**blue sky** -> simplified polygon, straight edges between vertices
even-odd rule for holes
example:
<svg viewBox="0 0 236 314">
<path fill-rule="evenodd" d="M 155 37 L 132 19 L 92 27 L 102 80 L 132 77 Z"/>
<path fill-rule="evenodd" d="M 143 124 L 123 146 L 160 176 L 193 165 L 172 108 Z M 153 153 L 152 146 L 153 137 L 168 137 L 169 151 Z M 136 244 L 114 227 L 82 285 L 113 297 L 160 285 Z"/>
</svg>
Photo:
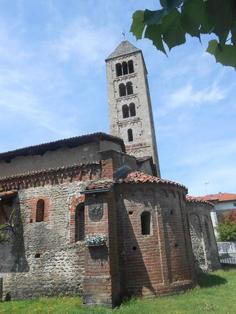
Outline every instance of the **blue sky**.
<svg viewBox="0 0 236 314">
<path fill-rule="evenodd" d="M 156 50 L 148 40 L 137 41 L 129 32 L 132 14 L 135 10 L 144 8 L 155 9 L 158 1 L 120 0 L 0 0 L 0 107 L 1 117 L 0 130 L 1 134 L 0 151 L 4 151 L 67 137 L 99 131 L 108 132 L 108 111 L 105 66 L 104 59 L 112 52 L 122 39 L 121 33 L 125 30 L 127 39 L 143 51 L 149 74 L 149 82 L 155 123 L 162 176 L 185 184 L 192 195 L 222 192 L 236 192 L 235 184 L 236 170 L 235 164 L 236 148 L 236 102 L 235 98 L 236 74 L 234 70 L 215 63 L 213 57 L 204 52 L 207 41 L 203 38 L 202 46 L 196 39 L 188 38 L 188 43 L 172 50 L 168 58 Z"/>
</svg>

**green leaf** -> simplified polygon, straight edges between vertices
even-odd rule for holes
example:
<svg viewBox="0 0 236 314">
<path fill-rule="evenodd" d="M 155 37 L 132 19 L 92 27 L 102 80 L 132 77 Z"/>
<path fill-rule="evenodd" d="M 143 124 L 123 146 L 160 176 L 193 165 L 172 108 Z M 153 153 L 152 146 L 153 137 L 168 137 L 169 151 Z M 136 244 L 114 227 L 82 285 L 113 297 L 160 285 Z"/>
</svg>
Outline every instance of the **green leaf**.
<svg viewBox="0 0 236 314">
<path fill-rule="evenodd" d="M 151 25 L 160 24 L 162 21 L 163 16 L 166 14 L 165 10 L 161 9 L 163 10 L 154 10 L 156 11 L 146 10 L 144 12 L 144 23 L 147 25 Z"/>
<path fill-rule="evenodd" d="M 145 36 L 143 37 L 151 39 L 156 48 L 166 54 L 166 52 L 163 44 L 161 30 L 161 26 L 159 25 L 152 25 L 148 26 L 145 32 Z"/>
<path fill-rule="evenodd" d="M 221 45 L 224 44 L 229 33 L 229 32 L 233 26 L 235 18 L 236 18 L 235 9 L 235 0 L 207 0 L 206 3 L 206 7 L 207 13 L 214 27 L 213 28 L 212 32 L 214 32 L 219 38 Z"/>
<path fill-rule="evenodd" d="M 167 10 L 170 10 L 174 8 L 178 8 L 183 2 L 183 0 L 160 0 L 160 3 L 163 8 Z"/>
<path fill-rule="evenodd" d="M 161 29 L 163 34 L 163 39 L 169 48 L 170 49 L 178 45 L 185 43 L 186 39 L 185 38 L 185 32 L 182 26 L 181 21 L 181 14 L 179 13 L 177 9 L 173 9 L 169 14 L 164 17 L 161 25 Z"/>
<path fill-rule="evenodd" d="M 233 28 L 231 30 L 231 34 L 232 36 L 231 41 L 235 46 L 236 44 L 236 23 L 235 21 Z"/>
<path fill-rule="evenodd" d="M 210 40 L 208 44 L 207 52 L 215 56 L 216 62 L 218 62 L 226 66 L 231 66 L 235 68 L 236 68 L 236 46 L 232 45 L 222 45 L 224 46 L 218 44 L 217 40 Z"/>
<path fill-rule="evenodd" d="M 138 10 L 134 12 L 133 17 L 133 21 L 130 30 L 136 38 L 137 39 L 141 39 L 142 37 L 143 32 L 145 27 L 144 18 L 144 11 L 140 10 Z"/>
</svg>

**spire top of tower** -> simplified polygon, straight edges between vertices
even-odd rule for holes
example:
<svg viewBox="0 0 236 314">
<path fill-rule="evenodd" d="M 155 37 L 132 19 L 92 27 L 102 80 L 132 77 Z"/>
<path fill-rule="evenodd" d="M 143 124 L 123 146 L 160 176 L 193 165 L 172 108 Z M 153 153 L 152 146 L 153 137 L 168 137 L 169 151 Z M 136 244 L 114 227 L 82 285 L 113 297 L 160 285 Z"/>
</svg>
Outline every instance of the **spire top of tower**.
<svg viewBox="0 0 236 314">
<path fill-rule="evenodd" d="M 127 40 L 123 40 L 116 48 L 108 57 L 107 60 L 110 59 L 123 55 L 141 51 L 141 50 L 136 47 Z"/>
</svg>

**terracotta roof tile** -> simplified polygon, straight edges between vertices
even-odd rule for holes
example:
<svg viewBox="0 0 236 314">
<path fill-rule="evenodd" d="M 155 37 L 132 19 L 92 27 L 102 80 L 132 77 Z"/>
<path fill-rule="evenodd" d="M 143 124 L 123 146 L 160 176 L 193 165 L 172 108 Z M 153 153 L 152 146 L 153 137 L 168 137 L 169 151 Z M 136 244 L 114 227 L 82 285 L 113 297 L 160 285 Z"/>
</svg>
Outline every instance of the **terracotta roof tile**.
<svg viewBox="0 0 236 314">
<path fill-rule="evenodd" d="M 85 190 L 87 191 L 90 190 L 101 190 L 105 189 L 108 190 L 114 185 L 114 181 L 112 180 L 96 180 L 98 181 L 93 181 L 91 182 L 87 185 Z"/>
<path fill-rule="evenodd" d="M 17 195 L 17 190 L 10 190 L 12 191 L 0 192 L 0 200 L 6 198 L 15 197 L 13 196 Z"/>
<path fill-rule="evenodd" d="M 166 184 L 175 186 L 183 188 L 187 191 L 187 188 L 183 185 L 180 184 L 173 181 L 163 179 L 156 176 L 153 176 L 139 171 L 135 171 L 128 174 L 125 178 L 117 180 L 117 183 L 155 183 Z"/>
<path fill-rule="evenodd" d="M 213 207 L 213 204 L 210 202 L 206 200 L 200 199 L 200 198 L 188 195 L 186 195 L 186 198 L 188 202 L 198 203 L 202 203 L 210 205 Z"/>
<path fill-rule="evenodd" d="M 236 194 L 230 193 L 219 193 L 215 194 L 211 194 L 203 196 L 196 197 L 199 199 L 207 201 L 218 202 L 232 201 L 236 201 Z"/>
</svg>

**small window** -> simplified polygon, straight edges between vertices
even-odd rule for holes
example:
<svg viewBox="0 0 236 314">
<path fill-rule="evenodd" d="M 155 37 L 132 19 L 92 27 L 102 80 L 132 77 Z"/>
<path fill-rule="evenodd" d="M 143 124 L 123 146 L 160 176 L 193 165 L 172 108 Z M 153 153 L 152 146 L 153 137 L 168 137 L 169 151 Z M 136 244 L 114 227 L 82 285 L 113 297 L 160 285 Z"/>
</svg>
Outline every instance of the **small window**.
<svg viewBox="0 0 236 314">
<path fill-rule="evenodd" d="M 132 116 L 136 116 L 136 112 L 135 105 L 134 103 L 130 103 L 129 106 L 129 110 L 131 118 Z"/>
<path fill-rule="evenodd" d="M 122 108 L 123 119 L 124 118 L 128 118 L 129 116 L 129 109 L 127 105 L 123 105 Z"/>
<path fill-rule="evenodd" d="M 235 203 L 234 201 L 233 206 L 236 207 L 236 202 Z"/>
<path fill-rule="evenodd" d="M 123 75 L 127 75 L 128 73 L 128 67 L 127 62 L 123 62 L 122 65 Z"/>
<path fill-rule="evenodd" d="M 40 222 L 44 221 L 44 214 L 45 204 L 44 200 L 40 199 L 41 200 L 38 200 L 36 207 L 36 222 Z"/>
<path fill-rule="evenodd" d="M 128 63 L 128 71 L 129 73 L 133 73 L 134 71 L 133 61 L 131 60 L 129 60 Z"/>
<path fill-rule="evenodd" d="M 126 85 L 127 93 L 127 95 L 129 95 L 133 94 L 133 87 L 132 82 L 128 82 Z"/>
<path fill-rule="evenodd" d="M 121 76 L 122 74 L 122 67 L 120 63 L 117 63 L 116 66 L 116 76 Z"/>
<path fill-rule="evenodd" d="M 125 96 L 126 96 L 126 87 L 123 83 L 119 85 L 119 95 L 120 97 Z"/>
<path fill-rule="evenodd" d="M 133 141 L 133 133 L 132 129 L 128 129 L 127 133 L 128 135 L 128 140 L 129 142 Z"/>
<path fill-rule="evenodd" d="M 84 209 L 84 205 L 85 204 L 81 203 L 76 207 L 75 216 L 75 241 L 83 241 L 85 237 L 85 220 Z"/>
<path fill-rule="evenodd" d="M 151 216 L 150 212 L 149 212 L 146 211 L 141 214 L 141 227 L 142 235 L 149 235 L 151 230 Z"/>
</svg>

